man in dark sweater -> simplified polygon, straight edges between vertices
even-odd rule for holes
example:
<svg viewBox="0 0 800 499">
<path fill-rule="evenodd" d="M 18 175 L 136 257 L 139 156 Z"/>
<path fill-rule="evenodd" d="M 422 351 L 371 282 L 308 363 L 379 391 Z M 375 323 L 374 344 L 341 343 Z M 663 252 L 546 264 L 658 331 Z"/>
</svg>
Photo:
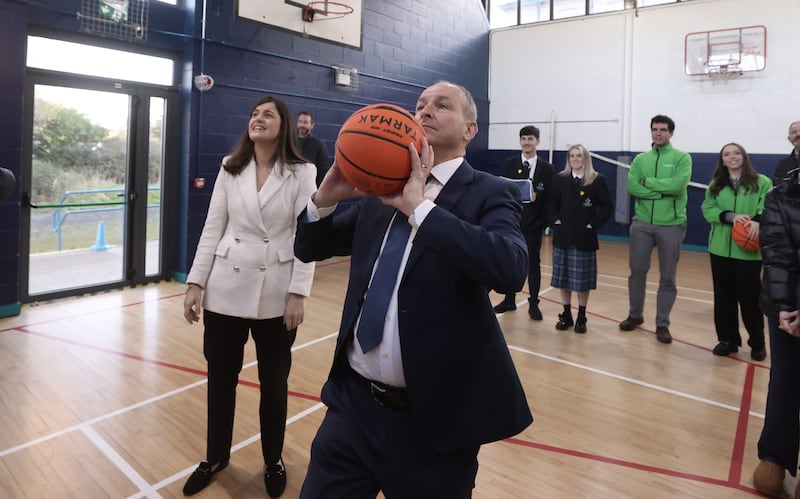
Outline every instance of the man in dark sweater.
<svg viewBox="0 0 800 499">
<path fill-rule="evenodd" d="M 790 124 L 788 137 L 787 138 L 794 148 L 789 155 L 779 161 L 773 175 L 773 185 L 778 185 L 787 177 L 790 171 L 800 167 L 800 121 L 796 121 Z"/>
<path fill-rule="evenodd" d="M 297 120 L 298 144 L 301 150 L 302 156 L 309 161 L 315 164 L 317 171 L 316 182 L 318 188 L 330 165 L 329 157 L 324 145 L 321 141 L 311 135 L 314 125 L 314 120 L 312 114 L 307 111 L 301 111 L 298 115 Z"/>
</svg>

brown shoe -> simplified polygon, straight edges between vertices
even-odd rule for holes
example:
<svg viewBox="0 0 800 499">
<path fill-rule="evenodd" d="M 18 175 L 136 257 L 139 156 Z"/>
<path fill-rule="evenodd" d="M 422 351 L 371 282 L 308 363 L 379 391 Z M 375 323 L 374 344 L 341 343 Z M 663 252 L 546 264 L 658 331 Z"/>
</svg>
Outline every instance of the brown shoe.
<svg viewBox="0 0 800 499">
<path fill-rule="evenodd" d="M 639 325 L 643 324 L 643 318 L 634 318 L 629 316 L 619 324 L 619 329 L 625 331 L 631 331 L 635 329 Z"/>
<path fill-rule="evenodd" d="M 663 326 L 657 326 L 656 331 L 656 337 L 659 342 L 663 343 L 668 344 L 672 342 L 672 337 L 668 328 Z"/>
<path fill-rule="evenodd" d="M 753 480 L 755 488 L 760 492 L 771 497 L 780 497 L 784 495 L 783 483 L 785 475 L 785 470 L 779 465 L 770 461 L 761 460 L 757 466 L 753 474 Z"/>
</svg>

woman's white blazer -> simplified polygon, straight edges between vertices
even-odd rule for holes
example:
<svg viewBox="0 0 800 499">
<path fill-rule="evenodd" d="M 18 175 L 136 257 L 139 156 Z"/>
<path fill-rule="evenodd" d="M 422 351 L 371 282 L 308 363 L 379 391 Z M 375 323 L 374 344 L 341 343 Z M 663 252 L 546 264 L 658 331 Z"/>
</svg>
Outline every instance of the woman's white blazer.
<svg viewBox="0 0 800 499">
<path fill-rule="evenodd" d="M 256 166 L 254 158 L 238 175 L 232 175 L 221 167 L 214 186 L 204 227 L 187 281 L 204 287 L 203 308 L 220 314 L 253 319 L 263 319 L 283 316 L 289 292 L 309 297 L 315 268 L 314 263 L 304 263 L 294 257 L 293 249 L 297 218 L 306 206 L 311 195 L 316 189 L 316 168 L 312 163 L 296 164 L 293 172 L 277 163 L 259 193 L 256 187 Z"/>
</svg>

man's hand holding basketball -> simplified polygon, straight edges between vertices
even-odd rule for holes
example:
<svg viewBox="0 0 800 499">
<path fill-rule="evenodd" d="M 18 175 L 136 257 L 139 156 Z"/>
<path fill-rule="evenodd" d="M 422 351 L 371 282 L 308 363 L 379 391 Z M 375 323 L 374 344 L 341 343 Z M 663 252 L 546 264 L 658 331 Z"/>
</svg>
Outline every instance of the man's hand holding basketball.
<svg viewBox="0 0 800 499">
<path fill-rule="evenodd" d="M 429 175 L 434 164 L 434 154 L 432 146 L 429 145 L 427 138 L 422 138 L 422 151 L 420 155 L 412 142 L 408 147 L 411 160 L 411 170 L 409 178 L 402 191 L 395 194 L 379 197 L 386 204 L 392 206 L 409 216 L 413 213 L 414 209 L 424 200 L 424 190 Z"/>
<path fill-rule="evenodd" d="M 334 161 L 333 165 L 330 167 L 317 191 L 312 198 L 316 206 L 322 208 L 333 206 L 340 201 L 353 198 L 367 196 L 367 194 L 354 188 L 344 176 Z"/>
</svg>

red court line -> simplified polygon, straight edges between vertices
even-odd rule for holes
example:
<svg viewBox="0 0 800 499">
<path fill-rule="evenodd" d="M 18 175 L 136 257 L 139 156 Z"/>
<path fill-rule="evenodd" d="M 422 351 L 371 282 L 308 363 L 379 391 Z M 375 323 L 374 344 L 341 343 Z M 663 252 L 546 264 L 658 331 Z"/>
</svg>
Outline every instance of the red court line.
<svg viewBox="0 0 800 499">
<path fill-rule="evenodd" d="M 46 338 L 80 347 L 113 355 L 161 367 L 182 371 L 207 377 L 207 371 L 192 368 L 145 357 L 138 355 L 118 351 L 85 343 L 70 339 L 56 336 L 50 334 L 32 331 L 28 330 L 26 326 L 11 328 L 21 332 L 27 334 Z M 320 397 L 302 393 L 289 391 L 289 395 L 298 398 L 306 399 L 317 402 L 321 401 Z M 238 384 L 256 388 L 260 388 L 260 384 L 240 379 Z"/>
<path fill-rule="evenodd" d="M 72 318 L 78 317 L 120 309 L 152 302 L 184 296 L 185 293 L 178 293 L 176 294 L 161 296 L 151 300 L 142 300 L 103 309 L 94 310 L 90 312 L 82 312 L 78 314 L 63 316 L 48 320 L 9 327 L 5 329 L 0 329 L 0 333 L 16 330 L 25 327 L 46 324 Z M 324 267 L 349 263 L 350 258 L 323 263 L 319 261 L 315 267 Z M 65 299 L 77 299 L 84 298 L 84 296 L 78 296 Z"/>
<path fill-rule="evenodd" d="M 514 438 L 504 440 L 511 444 L 524 446 L 604 463 L 681 478 L 694 481 L 738 489 L 758 495 L 756 491 L 731 481 L 730 476 L 728 481 L 655 467 L 608 457 L 542 444 Z M 28 330 L 25 326 L 10 328 L 23 333 L 50 339 L 80 347 L 150 364 L 200 375 L 207 376 L 207 372 L 201 370 L 127 353 L 48 334 Z M 289 392 L 290 396 L 318 402 L 322 401 L 319 397 L 302 393 Z M 752 388 L 752 374 L 755 370 L 752 364 L 747 367 L 750 374 L 747 392 L 749 393 Z M 257 383 L 239 380 L 240 384 L 256 388 L 261 386 Z M 743 442 L 746 435 L 740 436 L 737 430 L 737 443 L 740 438 Z M 741 474 L 741 462 L 739 462 L 739 474 Z M 739 448 L 738 442 L 734 449 Z M 743 445 L 740 454 L 743 454 Z"/>
<path fill-rule="evenodd" d="M 37 332 L 27 329 L 28 326 L 16 327 L 16 329 L 21 332 L 27 334 L 46 338 L 92 350 L 111 354 L 116 356 L 144 362 L 149 364 L 168 368 L 205 376 L 208 374 L 204 371 L 166 362 L 147 358 L 137 355 L 114 350 L 85 343 L 74 340 L 45 333 Z"/>
<path fill-rule="evenodd" d="M 632 469 L 685 479 L 697 482 L 727 487 L 749 492 L 755 495 L 760 495 L 756 490 L 729 481 L 688 473 L 623 460 L 599 455 L 532 442 L 516 438 L 504 439 L 504 441 L 512 444 L 570 456 Z"/>
<path fill-rule="evenodd" d="M 731 466 L 729 473 L 729 482 L 733 484 L 737 484 L 741 482 L 744 452 L 746 443 L 747 431 L 754 379 L 754 374 L 755 370 L 754 366 L 751 362 L 747 367 L 742 394 L 736 433 L 732 455 Z"/>
<path fill-rule="evenodd" d="M 21 328 L 46 324 L 94 314 L 101 313 L 128 307 L 141 305 L 147 303 L 184 296 L 184 293 L 163 296 L 150 300 L 142 300 L 122 305 L 117 305 L 108 308 L 93 310 L 89 312 L 83 312 L 76 314 L 63 316 L 38 322 L 25 324 L 14 326 L 4 329 L 0 329 L 0 333 L 16 330 L 21 330 Z M 76 299 L 82 297 L 74 297 Z"/>
<path fill-rule="evenodd" d="M 608 457 L 528 441 L 514 438 L 506 439 L 508 443 L 605 463 L 714 485 L 718 485 L 760 495 L 756 490 L 740 485 L 741 474 L 746 436 L 746 427 L 749 414 L 755 367 L 768 368 L 762 365 L 753 363 L 737 357 L 730 357 L 748 364 L 731 464 L 728 480 L 722 480 Z M 75 317 L 113 310 L 109 308 L 85 313 L 62 317 L 21 326 L 11 327 L 0 332 L 15 331 L 47 338 L 85 348 L 103 352 L 122 357 L 159 366 L 205 376 L 208 372 L 174 364 L 84 343 L 44 333 L 30 331 L 26 327 L 50 323 Z M 154 300 L 144 300 L 115 307 L 112 309 L 125 308 L 155 301 L 183 296 L 183 292 L 175 295 L 161 296 Z M 320 397 L 291 391 L 288 395 L 317 402 L 321 401 Z M 239 384 L 257 388 L 261 386 L 257 383 L 240 380 Z M 616 319 L 589 312 L 593 316 L 614 322 Z M 681 340 L 674 340 L 704 350 L 710 349 Z M 343 263 L 348 260 L 339 260 L 325 265 L 335 265 Z M 541 299 L 555 303 L 561 302 L 540 296 Z M 643 328 L 636 328 L 646 332 L 654 333 Z"/>
</svg>

